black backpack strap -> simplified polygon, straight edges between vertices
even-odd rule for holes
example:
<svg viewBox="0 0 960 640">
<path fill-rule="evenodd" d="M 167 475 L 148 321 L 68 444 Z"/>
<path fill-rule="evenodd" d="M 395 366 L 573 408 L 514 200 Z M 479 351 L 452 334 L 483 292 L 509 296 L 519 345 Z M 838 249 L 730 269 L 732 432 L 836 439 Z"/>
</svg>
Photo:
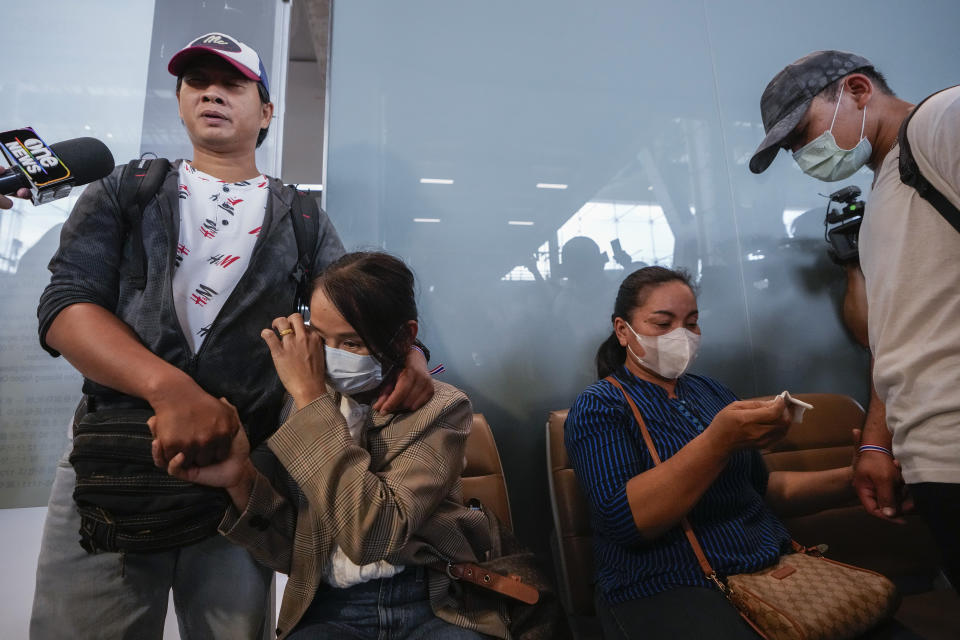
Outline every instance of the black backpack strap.
<svg viewBox="0 0 960 640">
<path fill-rule="evenodd" d="M 898 135 L 898 141 L 900 149 L 899 162 L 899 169 L 901 181 L 905 184 L 915 189 L 921 197 L 927 201 L 960 233 L 960 211 L 938 190 L 931 184 L 921 172 L 912 153 L 907 135 L 907 128 L 912 118 L 926 101 L 941 92 L 937 92 L 926 98 L 917 105 L 902 123 Z"/>
<path fill-rule="evenodd" d="M 143 289 L 146 283 L 146 254 L 143 242 L 141 226 L 144 209 L 153 197 L 157 194 L 170 167 L 169 160 L 162 158 L 141 158 L 127 163 L 122 172 L 118 192 L 118 201 L 127 224 L 127 231 L 131 238 L 132 254 L 122 269 L 122 275 L 134 288 Z"/>
<path fill-rule="evenodd" d="M 297 283 L 297 291 L 296 298 L 297 310 L 303 314 L 306 319 L 309 315 L 309 302 L 308 289 L 313 276 L 312 271 L 316 255 L 319 231 L 319 208 L 314 197 L 308 193 L 295 190 L 292 206 L 291 218 L 298 251 L 298 259 L 291 276 Z"/>
</svg>

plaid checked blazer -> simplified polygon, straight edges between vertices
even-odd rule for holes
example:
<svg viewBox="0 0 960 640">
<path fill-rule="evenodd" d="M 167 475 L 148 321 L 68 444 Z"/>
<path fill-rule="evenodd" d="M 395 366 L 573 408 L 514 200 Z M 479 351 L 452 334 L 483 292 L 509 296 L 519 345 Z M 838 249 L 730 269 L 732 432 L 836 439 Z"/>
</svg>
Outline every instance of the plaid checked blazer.
<svg viewBox="0 0 960 640">
<path fill-rule="evenodd" d="M 255 480 L 248 504 L 242 513 L 230 506 L 220 525 L 221 534 L 249 549 L 260 562 L 289 575 L 280 610 L 277 634 L 282 639 L 295 627 L 321 586 L 335 542 L 358 566 L 384 559 L 395 565 L 411 566 L 482 560 L 491 545 L 489 524 L 483 512 L 463 507 L 460 476 L 465 464 L 465 445 L 472 421 L 472 408 L 465 394 L 451 386 L 434 380 L 434 398 L 415 412 L 386 414 L 370 411 L 360 445 L 351 437 L 336 395 L 325 395 L 292 414 L 266 443 L 271 454 L 255 461 L 261 472 Z M 464 597 L 461 585 L 453 585 L 444 571 L 429 571 L 428 585 L 434 613 L 449 622 L 498 637 L 509 638 L 502 607 L 491 599 Z"/>
</svg>

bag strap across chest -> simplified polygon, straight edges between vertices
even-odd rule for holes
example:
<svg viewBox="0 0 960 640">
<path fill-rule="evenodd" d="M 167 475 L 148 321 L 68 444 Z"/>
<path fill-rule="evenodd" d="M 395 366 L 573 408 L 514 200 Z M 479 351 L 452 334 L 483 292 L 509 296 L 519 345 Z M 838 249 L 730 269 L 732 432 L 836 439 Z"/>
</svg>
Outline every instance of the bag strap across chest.
<svg viewBox="0 0 960 640">
<path fill-rule="evenodd" d="M 701 545 L 694 532 L 688 518 L 684 516 L 680 521 L 684 533 L 697 559 L 699 566 L 706 577 L 725 593 L 728 589 L 710 564 Z M 635 402 L 616 378 L 611 375 L 604 380 L 612 384 L 620 390 L 631 409 L 634 418 L 640 429 L 641 435 L 656 466 L 662 463 L 641 413 Z M 794 541 L 790 541 L 795 551 L 806 551 L 804 547 Z"/>
<path fill-rule="evenodd" d="M 898 141 L 900 150 L 899 161 L 899 170 L 901 182 L 915 189 L 919 195 L 930 203 L 954 229 L 960 232 L 960 210 L 950 202 L 948 198 L 935 188 L 921 172 L 912 152 L 907 134 L 907 127 L 914 116 L 928 100 L 942 91 L 930 95 L 919 103 L 904 120 L 898 132 Z"/>
<path fill-rule="evenodd" d="M 141 230 L 143 213 L 150 200 L 158 193 L 169 170 L 170 164 L 166 158 L 140 158 L 127 163 L 121 174 L 118 192 L 118 200 L 126 225 L 126 231 L 131 237 L 132 255 L 122 268 L 122 275 L 135 289 L 143 289 L 146 283 L 146 255 Z"/>
<path fill-rule="evenodd" d="M 635 420 L 640 429 L 642 437 L 655 465 L 660 465 L 662 462 L 657 452 L 651 436 L 638 407 L 619 381 L 612 375 L 604 379 L 620 390 L 632 411 Z M 702 548 L 693 531 L 688 519 L 684 516 L 681 520 L 683 530 L 693 550 L 701 569 L 708 578 L 716 582 L 718 576 L 708 561 Z"/>
</svg>

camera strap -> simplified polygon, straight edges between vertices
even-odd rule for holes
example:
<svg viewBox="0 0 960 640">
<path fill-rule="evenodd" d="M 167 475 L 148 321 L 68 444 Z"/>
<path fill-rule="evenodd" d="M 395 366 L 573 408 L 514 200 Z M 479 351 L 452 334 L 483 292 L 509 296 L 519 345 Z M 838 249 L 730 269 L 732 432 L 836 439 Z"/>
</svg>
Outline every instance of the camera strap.
<svg viewBox="0 0 960 640">
<path fill-rule="evenodd" d="M 923 176 L 912 153 L 907 135 L 907 128 L 912 118 L 919 110 L 926 101 L 943 91 L 940 91 L 930 95 L 918 104 L 902 123 L 898 135 L 898 142 L 900 147 L 899 164 L 900 179 L 903 183 L 915 189 L 921 197 L 928 201 L 956 231 L 960 232 L 960 210 L 955 206 Z"/>
</svg>

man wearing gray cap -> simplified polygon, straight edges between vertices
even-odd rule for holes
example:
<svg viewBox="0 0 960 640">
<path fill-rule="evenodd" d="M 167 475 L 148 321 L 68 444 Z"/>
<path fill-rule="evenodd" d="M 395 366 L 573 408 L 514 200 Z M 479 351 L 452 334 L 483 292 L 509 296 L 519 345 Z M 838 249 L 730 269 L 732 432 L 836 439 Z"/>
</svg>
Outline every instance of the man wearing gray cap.
<svg viewBox="0 0 960 640">
<path fill-rule="evenodd" d="M 816 51 L 788 65 L 769 82 L 760 101 L 766 136 L 749 162 L 753 173 L 763 172 L 782 148 L 791 151 L 799 167 L 808 175 L 829 182 L 846 179 L 866 164 L 875 174 L 859 236 L 860 263 L 865 281 L 869 340 L 873 358 L 872 377 L 874 396 L 864 429 L 854 480 L 860 500 L 870 513 L 893 521 L 907 504 L 899 484 L 905 481 L 920 513 L 930 527 L 942 552 L 945 572 L 955 588 L 960 589 L 960 322 L 960 259 L 960 232 L 919 191 L 901 181 L 899 131 L 915 106 L 896 97 L 868 59 L 843 51 Z M 960 206 L 960 86 L 934 94 L 912 115 L 905 133 L 920 174 L 954 207 Z"/>
</svg>

